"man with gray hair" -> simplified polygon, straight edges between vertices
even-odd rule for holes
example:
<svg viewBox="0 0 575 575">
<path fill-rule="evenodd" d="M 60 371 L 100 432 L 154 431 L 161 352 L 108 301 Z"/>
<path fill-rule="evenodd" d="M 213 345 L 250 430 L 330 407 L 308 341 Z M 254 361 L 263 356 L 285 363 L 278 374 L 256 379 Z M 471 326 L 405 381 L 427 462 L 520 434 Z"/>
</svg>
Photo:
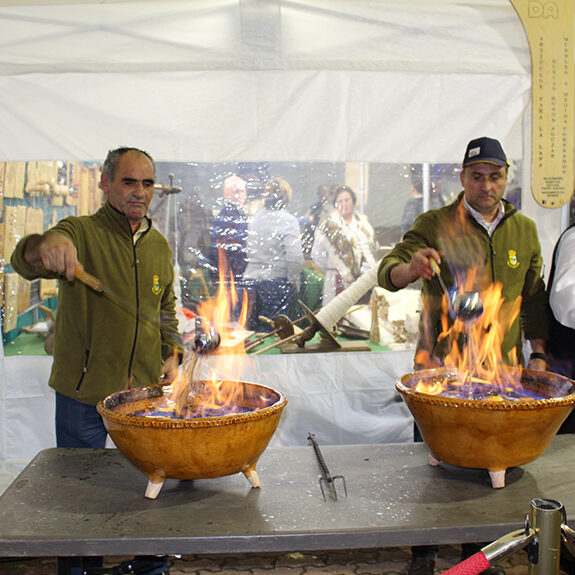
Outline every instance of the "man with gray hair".
<svg viewBox="0 0 575 575">
<path fill-rule="evenodd" d="M 49 383 L 55 391 L 57 446 L 67 448 L 105 448 L 107 432 L 96 407 L 100 400 L 129 386 L 147 386 L 170 381 L 175 377 L 183 348 L 175 313 L 174 274 L 171 249 L 166 239 L 155 229 L 146 214 L 154 192 L 155 166 L 150 155 L 140 149 L 125 147 L 110 151 L 104 164 L 100 184 L 107 201 L 95 214 L 64 219 L 42 235 L 34 234 L 22 238 L 12 254 L 11 263 L 15 271 L 28 280 L 39 278 L 59 278 L 58 305 L 55 326 L 54 358 Z M 167 557 L 136 557 L 132 563 L 133 572 L 139 575 L 159 575 L 168 572 Z M 114 294 L 112 298 L 81 283 L 78 278 L 84 270 L 104 281 L 106 290 Z M 96 567 L 102 558 L 78 558 L 86 563 L 81 567 Z M 69 564 L 73 559 L 63 558 Z"/>
<path fill-rule="evenodd" d="M 247 264 L 246 249 L 248 222 L 243 206 L 246 199 L 246 182 L 240 177 L 234 175 L 224 179 L 223 196 L 220 201 L 220 210 L 214 218 L 210 235 L 211 239 L 208 254 L 210 265 L 210 275 L 213 283 L 218 286 L 220 273 L 226 283 L 230 284 L 232 276 L 236 286 L 242 282 L 243 274 Z"/>
</svg>

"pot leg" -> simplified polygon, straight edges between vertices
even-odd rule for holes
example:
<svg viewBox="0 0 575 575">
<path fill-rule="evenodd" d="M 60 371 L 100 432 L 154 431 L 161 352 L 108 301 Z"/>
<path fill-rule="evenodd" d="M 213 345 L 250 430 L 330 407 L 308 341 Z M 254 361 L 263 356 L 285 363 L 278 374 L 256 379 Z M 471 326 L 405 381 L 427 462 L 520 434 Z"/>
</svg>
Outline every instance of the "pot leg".
<svg viewBox="0 0 575 575">
<path fill-rule="evenodd" d="M 501 488 L 505 487 L 505 478 L 506 470 L 502 470 L 492 471 L 488 470 L 493 488 Z"/>
<path fill-rule="evenodd" d="M 440 460 L 436 459 L 433 455 L 429 454 L 428 455 L 428 464 L 432 466 L 437 466 L 440 464 Z"/>
<path fill-rule="evenodd" d="M 248 480 L 252 488 L 260 488 L 261 484 L 259 477 L 255 469 L 257 461 L 245 470 L 243 472 L 245 476 Z"/>
<path fill-rule="evenodd" d="M 159 493 L 162 487 L 165 480 L 163 479 L 158 480 L 154 481 L 151 477 L 149 480 L 145 493 L 145 497 L 151 499 L 155 499 Z"/>
</svg>

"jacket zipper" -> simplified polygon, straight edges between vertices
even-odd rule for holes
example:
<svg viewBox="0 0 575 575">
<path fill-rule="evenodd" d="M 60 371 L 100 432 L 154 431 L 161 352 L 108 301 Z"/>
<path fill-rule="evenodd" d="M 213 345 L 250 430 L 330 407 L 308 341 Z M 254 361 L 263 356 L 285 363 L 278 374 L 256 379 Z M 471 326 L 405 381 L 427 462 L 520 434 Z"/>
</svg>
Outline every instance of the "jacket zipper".
<svg viewBox="0 0 575 575">
<path fill-rule="evenodd" d="M 89 358 L 90 350 L 86 349 L 84 353 L 84 361 L 82 369 L 82 373 L 76 387 L 76 392 L 79 392 L 84 378 L 86 374 L 88 369 L 87 368 Z"/>
<path fill-rule="evenodd" d="M 492 283 L 495 283 L 496 279 L 495 270 L 495 259 L 496 253 L 494 249 L 493 238 L 498 228 L 510 217 L 518 210 L 514 210 L 508 213 L 505 213 L 503 217 L 496 227 L 491 236 L 489 236 L 490 260 Z"/>
<path fill-rule="evenodd" d="M 492 279 L 492 283 L 495 283 L 495 255 L 494 247 L 492 239 L 492 236 L 489 237 L 490 259 L 491 275 Z"/>
<path fill-rule="evenodd" d="M 140 315 L 139 298 L 138 268 L 138 263 L 136 251 L 136 245 L 133 243 L 134 271 L 135 286 L 136 296 L 136 322 L 133 343 L 131 351 L 130 356 L 128 367 L 128 381 L 131 382 L 133 363 L 134 358 L 135 354 L 136 346 L 139 330 L 139 319 Z"/>
</svg>

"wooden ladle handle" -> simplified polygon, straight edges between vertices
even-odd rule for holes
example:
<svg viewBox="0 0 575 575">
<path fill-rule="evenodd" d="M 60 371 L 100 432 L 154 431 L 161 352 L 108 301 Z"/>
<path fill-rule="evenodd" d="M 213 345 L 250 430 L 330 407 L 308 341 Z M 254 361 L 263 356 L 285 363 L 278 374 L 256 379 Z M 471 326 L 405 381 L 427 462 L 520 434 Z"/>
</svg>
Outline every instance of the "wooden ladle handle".
<svg viewBox="0 0 575 575">
<path fill-rule="evenodd" d="M 96 291 L 102 293 L 104 289 L 102 282 L 98 279 L 81 268 L 76 266 L 75 271 L 75 276 L 81 281 Z"/>
</svg>

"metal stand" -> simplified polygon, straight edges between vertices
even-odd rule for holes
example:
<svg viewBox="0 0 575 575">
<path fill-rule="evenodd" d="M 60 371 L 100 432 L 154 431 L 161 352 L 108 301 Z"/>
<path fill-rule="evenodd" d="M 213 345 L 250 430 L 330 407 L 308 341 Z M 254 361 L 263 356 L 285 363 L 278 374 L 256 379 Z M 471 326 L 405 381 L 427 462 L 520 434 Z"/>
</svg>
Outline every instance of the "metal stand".
<svg viewBox="0 0 575 575">
<path fill-rule="evenodd" d="M 575 531 L 565 524 L 566 518 L 565 509 L 561 503 L 555 500 L 535 498 L 530 502 L 530 513 L 526 517 L 524 529 L 509 533 L 483 548 L 476 554 L 446 571 L 443 575 L 475 575 L 480 573 L 496 562 L 515 553 L 525 547 L 528 554 L 530 575 L 558 575 L 560 567 L 560 555 L 562 538 L 564 544 L 563 548 L 570 554 L 571 558 L 575 557 Z"/>
<path fill-rule="evenodd" d="M 536 533 L 536 552 L 534 557 L 535 561 L 530 563 L 528 572 L 532 575 L 554 574 L 559 573 L 559 569 L 561 542 L 561 527 L 564 515 L 564 510 L 563 505 L 559 502 L 554 500 L 537 498 L 531 501 L 530 521 Z M 528 558 L 532 561 L 531 557 Z"/>
<path fill-rule="evenodd" d="M 286 341 L 281 348 L 283 353 L 315 353 L 337 351 L 370 351 L 371 349 L 368 344 L 362 341 L 353 341 L 339 342 L 334 336 L 312 311 L 301 301 L 298 301 L 311 325 L 295 338 L 295 343 Z M 319 331 L 320 335 L 320 341 L 316 343 L 306 343 Z"/>
</svg>

